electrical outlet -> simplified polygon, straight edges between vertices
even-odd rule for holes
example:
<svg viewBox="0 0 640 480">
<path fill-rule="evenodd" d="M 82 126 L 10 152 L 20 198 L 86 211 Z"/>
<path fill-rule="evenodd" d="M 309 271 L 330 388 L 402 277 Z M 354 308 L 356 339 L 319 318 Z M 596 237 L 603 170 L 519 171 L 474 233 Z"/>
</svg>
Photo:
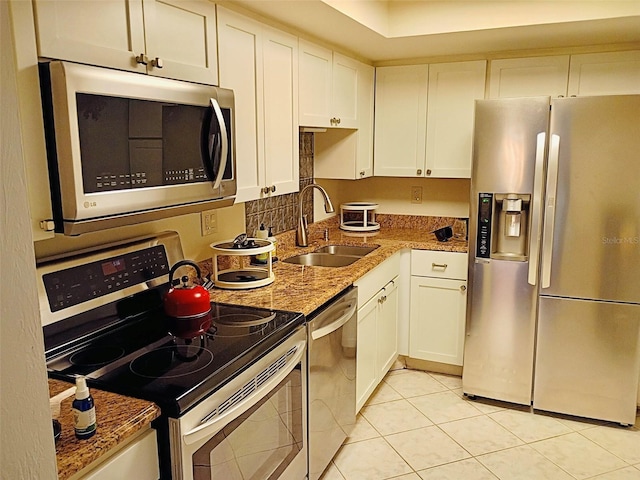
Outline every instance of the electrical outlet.
<svg viewBox="0 0 640 480">
<path fill-rule="evenodd" d="M 411 203 L 417 204 L 421 204 L 423 200 L 422 191 L 422 187 L 418 186 L 414 186 L 412 187 L 411 188 Z"/>
<path fill-rule="evenodd" d="M 209 210 L 201 212 L 201 228 L 202 236 L 210 235 L 217 232 L 217 210 Z"/>
</svg>

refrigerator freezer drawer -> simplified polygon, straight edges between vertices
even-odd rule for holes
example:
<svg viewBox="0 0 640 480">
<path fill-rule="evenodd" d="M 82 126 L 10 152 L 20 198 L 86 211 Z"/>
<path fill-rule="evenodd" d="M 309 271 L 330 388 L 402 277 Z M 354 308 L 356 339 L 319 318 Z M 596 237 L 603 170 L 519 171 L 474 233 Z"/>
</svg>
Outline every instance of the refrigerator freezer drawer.
<svg viewBox="0 0 640 480">
<path fill-rule="evenodd" d="M 623 424 L 634 424 L 636 419 L 636 401 L 640 368 L 640 305 L 589 301 L 552 297 L 540 297 L 533 408 L 554 412 L 617 422 Z"/>
</svg>

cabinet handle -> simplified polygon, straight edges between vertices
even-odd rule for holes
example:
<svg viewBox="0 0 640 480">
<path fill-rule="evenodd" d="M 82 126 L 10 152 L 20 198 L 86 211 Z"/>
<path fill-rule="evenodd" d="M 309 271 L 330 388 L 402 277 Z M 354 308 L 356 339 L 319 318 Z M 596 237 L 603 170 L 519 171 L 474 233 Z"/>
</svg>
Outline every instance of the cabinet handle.
<svg viewBox="0 0 640 480">
<path fill-rule="evenodd" d="M 431 169 L 427 169 L 426 173 L 427 175 L 431 175 L 432 172 Z"/>
<path fill-rule="evenodd" d="M 466 291 L 466 287 L 467 286 L 464 285 L 460 286 L 460 290 L 461 292 L 465 292 Z"/>
<path fill-rule="evenodd" d="M 274 185 L 273 184 L 270 188 L 270 190 L 272 193 L 276 191 L 276 186 Z"/>
<path fill-rule="evenodd" d="M 145 56 L 143 52 L 135 57 L 135 59 L 138 64 L 147 65 L 146 57 Z"/>
<path fill-rule="evenodd" d="M 442 264 L 432 263 L 432 269 L 440 268 L 444 270 L 448 267 L 448 264 Z"/>
<path fill-rule="evenodd" d="M 417 175 L 422 175 L 422 170 L 420 169 L 417 170 Z"/>
<path fill-rule="evenodd" d="M 151 61 L 152 68 L 153 67 L 160 69 L 163 68 L 163 62 L 161 58 L 157 57 Z"/>
</svg>

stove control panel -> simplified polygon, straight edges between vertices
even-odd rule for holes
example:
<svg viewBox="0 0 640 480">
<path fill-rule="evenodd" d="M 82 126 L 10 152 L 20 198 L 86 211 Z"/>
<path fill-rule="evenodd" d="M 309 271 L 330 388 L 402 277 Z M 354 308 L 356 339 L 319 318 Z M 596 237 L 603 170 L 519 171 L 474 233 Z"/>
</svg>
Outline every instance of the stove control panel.
<svg viewBox="0 0 640 480">
<path fill-rule="evenodd" d="M 169 273 L 167 255 L 164 245 L 157 245 L 134 252 L 130 252 L 43 275 L 43 280 L 51 311 L 55 312 L 126 288 L 138 284 L 160 277 Z"/>
</svg>

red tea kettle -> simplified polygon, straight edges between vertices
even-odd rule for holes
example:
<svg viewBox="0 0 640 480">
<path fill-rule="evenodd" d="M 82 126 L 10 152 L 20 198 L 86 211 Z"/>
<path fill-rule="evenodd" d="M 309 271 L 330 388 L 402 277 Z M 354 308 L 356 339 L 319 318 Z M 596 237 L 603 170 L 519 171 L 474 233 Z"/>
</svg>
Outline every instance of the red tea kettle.
<svg viewBox="0 0 640 480">
<path fill-rule="evenodd" d="M 169 275 L 169 282 L 170 288 L 164 297 L 164 310 L 169 320 L 170 333 L 182 338 L 193 338 L 206 332 L 211 326 L 211 305 L 208 291 L 200 285 L 192 283 L 186 275 L 181 277 L 181 284 L 173 286 L 173 277 L 176 270 L 183 266 L 192 266 L 195 270 L 198 279 L 202 274 L 197 264 L 189 260 L 183 260 L 176 263 L 171 269 Z"/>
</svg>

